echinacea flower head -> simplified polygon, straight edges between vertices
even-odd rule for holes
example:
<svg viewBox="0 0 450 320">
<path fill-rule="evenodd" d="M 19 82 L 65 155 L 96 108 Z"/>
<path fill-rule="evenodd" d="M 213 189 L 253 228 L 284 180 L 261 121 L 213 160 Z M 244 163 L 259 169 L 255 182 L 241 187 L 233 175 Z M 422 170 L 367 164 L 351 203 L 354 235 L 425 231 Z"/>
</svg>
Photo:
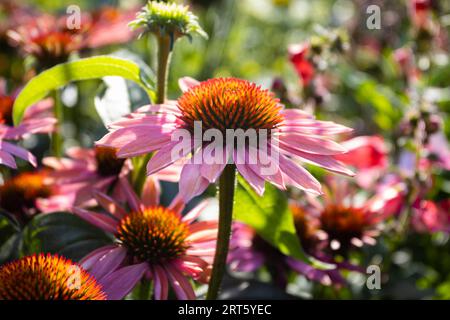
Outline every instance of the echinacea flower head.
<svg viewBox="0 0 450 320">
<path fill-rule="evenodd" d="M 105 288 L 109 289 L 115 286 L 120 288 L 120 294 L 109 296 L 110 300 L 120 298 L 132 290 L 136 283 L 145 278 L 154 281 L 154 299 L 167 299 L 171 286 L 179 299 L 195 299 L 195 294 L 189 279 L 192 278 L 199 281 L 206 282 L 209 276 L 212 259 L 215 249 L 215 239 L 217 235 L 217 221 L 194 222 L 205 206 L 205 202 L 185 215 L 181 216 L 181 211 L 184 207 L 177 196 L 169 207 L 159 206 L 159 187 L 155 178 L 149 177 L 146 182 L 141 200 L 134 192 L 126 180 L 122 178 L 123 191 L 127 198 L 128 206 L 122 206 L 115 200 L 102 193 L 96 193 L 97 202 L 105 209 L 107 213 L 100 213 L 79 208 L 74 208 L 73 212 L 85 220 L 111 234 L 115 239 L 115 244 L 97 249 L 81 261 L 81 265 L 91 272 Z"/>
<path fill-rule="evenodd" d="M 27 172 L 22 172 L 5 181 L 3 185 L 0 188 L 0 208 L 14 215 L 18 221 L 25 224 L 27 222 L 37 213 L 41 212 L 40 201 L 44 201 L 55 194 L 55 188 L 48 183 L 47 178 L 47 172 L 43 170 Z"/>
<path fill-rule="evenodd" d="M 137 15 L 135 20 L 130 23 L 129 26 L 134 29 L 138 29 L 142 28 L 146 31 L 154 33 L 161 36 L 168 36 L 172 37 L 173 41 L 180 37 L 185 36 L 189 38 L 196 34 L 206 38 L 208 36 L 198 23 L 198 18 L 193 13 L 189 11 L 189 7 L 174 3 L 170 3 L 155 1 L 149 1 Z"/>
<path fill-rule="evenodd" d="M 0 267 L 0 300 L 106 300 L 107 297 L 101 286 L 92 276 L 79 266 L 73 263 L 69 260 L 61 256 L 46 254 L 48 255 L 40 254 L 38 255 L 28 256 L 6 264 Z"/>
<path fill-rule="evenodd" d="M 382 221 L 387 218 L 383 209 L 386 206 L 391 204 L 396 195 L 393 195 L 388 192 L 376 194 L 371 198 L 366 197 L 364 200 L 356 201 L 357 192 L 352 187 L 346 179 L 330 178 L 327 183 L 325 197 L 323 197 L 323 202 L 313 201 L 311 210 L 317 213 L 320 223 L 320 227 L 327 235 L 329 253 L 340 255 L 346 257 L 352 248 L 358 248 L 364 245 L 374 245 L 376 242 L 375 238 L 379 235 Z"/>
<path fill-rule="evenodd" d="M 12 44 L 20 48 L 24 53 L 34 57 L 40 70 L 51 67 L 60 63 L 67 62 L 70 54 L 80 49 L 83 42 L 83 38 L 81 34 L 68 29 L 62 21 L 55 17 L 47 15 L 43 15 L 32 21 L 24 25 L 19 26 L 12 30 L 8 30 L 8 35 Z"/>
<path fill-rule="evenodd" d="M 177 101 L 168 101 L 164 104 L 144 106 L 129 116 L 110 125 L 110 131 L 96 145 L 116 148 L 118 157 L 132 157 L 157 151 L 147 164 L 147 175 L 153 174 L 175 163 L 184 162 L 180 178 L 180 195 L 187 201 L 203 192 L 209 184 L 216 181 L 227 164 L 234 164 L 239 172 L 261 196 L 264 191 L 264 185 L 266 180 L 283 190 L 290 185 L 315 194 L 321 194 L 320 183 L 298 163 L 301 162 L 311 163 L 332 171 L 349 175 L 354 174 L 332 156 L 346 152 L 346 149 L 330 139 L 333 135 L 351 131 L 349 128 L 327 121 L 320 121 L 303 111 L 296 109 L 284 109 L 273 93 L 245 80 L 233 78 L 217 78 L 199 82 L 191 78 L 182 78 L 179 83 L 183 93 Z M 248 133 L 256 135 L 252 142 L 235 143 L 235 139 L 227 139 L 230 129 L 235 138 L 240 138 Z M 173 151 L 180 146 L 179 133 L 187 133 L 188 137 L 180 143 L 188 147 L 179 152 Z M 223 139 L 204 141 L 203 136 L 212 131 Z M 270 173 L 265 170 L 268 162 L 272 164 Z M 201 137 L 195 136 L 199 130 Z M 214 149 L 214 154 L 211 153 L 210 148 Z M 251 156 L 259 152 L 259 156 Z"/>
</svg>

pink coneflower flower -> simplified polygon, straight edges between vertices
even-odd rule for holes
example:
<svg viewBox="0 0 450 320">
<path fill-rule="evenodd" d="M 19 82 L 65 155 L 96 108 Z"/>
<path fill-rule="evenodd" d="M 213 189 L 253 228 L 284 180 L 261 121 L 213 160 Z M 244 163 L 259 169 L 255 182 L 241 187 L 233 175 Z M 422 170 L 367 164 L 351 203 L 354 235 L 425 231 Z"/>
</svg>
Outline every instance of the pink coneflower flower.
<svg viewBox="0 0 450 320">
<path fill-rule="evenodd" d="M 6 264 L 0 267 L 0 300 L 106 300 L 107 294 L 96 280 L 80 266 L 61 256 L 46 254 L 48 255 L 40 254 L 38 255 L 28 256 Z"/>
<path fill-rule="evenodd" d="M 286 256 L 261 237 L 250 227 L 241 223 L 233 223 L 233 235 L 231 239 L 230 250 L 228 257 L 228 262 L 232 271 L 247 272 L 254 272 L 265 266 L 270 273 L 275 284 L 282 288 L 286 287 L 290 270 L 299 274 L 312 281 L 325 285 L 332 285 L 339 286 L 346 283 L 340 272 L 343 268 L 354 271 L 361 271 L 358 267 L 346 262 L 336 263 L 331 256 L 325 255 L 323 251 L 327 244 L 327 236 L 325 232 L 320 229 L 320 222 L 315 216 L 311 215 L 301 207 L 291 203 L 291 208 L 293 213 L 297 234 L 305 252 L 319 260 L 323 260 L 328 263 L 335 263 L 337 268 L 329 270 L 320 270 L 302 261 Z"/>
<path fill-rule="evenodd" d="M 194 299 L 195 295 L 192 285 L 187 279 L 191 278 L 205 282 L 209 276 L 210 268 L 210 262 L 214 254 L 215 240 L 217 233 L 217 221 L 211 221 L 194 222 L 204 207 L 204 205 L 197 207 L 182 217 L 181 212 L 183 206 L 177 197 L 169 207 L 159 206 L 159 189 L 154 183 L 154 179 L 148 179 L 141 199 L 132 191 L 130 186 L 124 181 L 124 191 L 128 200 L 128 208 L 121 206 L 116 201 L 102 193 L 97 193 L 96 198 L 99 204 L 106 210 L 107 214 L 99 213 L 78 208 L 73 209 L 74 213 L 98 227 L 114 236 L 115 244 L 97 249 L 82 260 L 81 265 L 86 269 L 107 289 L 111 286 L 119 286 L 129 292 L 143 278 L 152 279 L 154 286 L 154 299 L 167 299 L 170 285 L 179 299 Z M 122 297 L 113 295 L 108 299 L 118 299 Z"/>
<path fill-rule="evenodd" d="M 49 170 L 47 174 L 47 183 L 56 187 L 58 191 L 49 198 L 39 200 L 39 208 L 45 212 L 51 212 L 63 210 L 75 206 L 82 206 L 84 207 L 96 204 L 93 195 L 95 191 L 99 191 L 107 193 L 109 189 L 113 193 L 114 197 L 121 197 L 121 192 L 119 178 L 127 176 L 132 168 L 131 161 L 117 158 L 115 149 L 106 147 L 97 147 L 91 149 L 75 147 L 71 148 L 67 151 L 68 158 L 47 157 L 43 159 L 43 164 L 53 170 Z M 178 181 L 181 167 L 175 165 L 158 173 L 154 177 L 160 180 L 172 182 Z"/>
<path fill-rule="evenodd" d="M 310 83 L 313 78 L 315 73 L 315 69 L 313 65 L 310 61 L 308 57 L 309 47 L 309 43 L 303 43 L 301 44 L 290 45 L 288 49 L 289 57 L 290 60 L 302 81 L 303 85 L 306 86 Z"/>
<path fill-rule="evenodd" d="M 336 155 L 335 158 L 340 161 L 357 169 L 356 180 L 360 186 L 367 188 L 373 185 L 373 184 L 381 175 L 387 167 L 388 163 L 387 148 L 385 144 L 384 139 L 378 136 L 359 136 L 343 142 L 340 144 L 348 150 L 346 153 Z"/>
<path fill-rule="evenodd" d="M 50 133 L 55 130 L 55 125 L 57 121 L 54 117 L 52 111 L 53 103 L 51 99 L 45 99 L 27 109 L 25 112 L 23 120 L 18 126 L 14 126 L 12 116 L 13 105 L 20 90 L 13 91 L 12 94 L 7 94 L 5 81 L 0 78 L 0 132 L 3 134 L 2 138 L 9 140 L 16 140 L 27 137 L 29 135 L 39 133 Z"/>
<path fill-rule="evenodd" d="M 435 202 L 427 200 L 418 199 L 414 205 L 413 213 L 411 223 L 415 230 L 419 232 L 429 232 L 427 233 L 441 232 L 450 233 L 450 200 L 443 200 L 439 202 Z"/>
<path fill-rule="evenodd" d="M 204 160 L 199 163 L 188 161 L 183 167 L 180 179 L 180 194 L 186 201 L 203 192 L 209 184 L 216 181 L 229 161 L 234 163 L 239 172 L 260 195 L 264 192 L 264 184 L 266 180 L 283 189 L 290 185 L 315 194 L 321 194 L 321 184 L 308 172 L 294 161 L 313 163 L 329 170 L 351 175 L 351 171 L 332 157 L 347 151 L 329 138 L 333 135 L 352 130 L 329 121 L 320 121 L 300 110 L 285 110 L 273 94 L 248 81 L 232 78 L 221 78 L 200 82 L 190 78 L 182 78 L 179 84 L 185 93 L 176 101 L 169 101 L 165 104 L 145 106 L 129 116 L 112 124 L 109 133 L 99 141 L 96 145 L 118 148 L 118 157 L 132 157 L 158 151 L 147 164 L 147 174 L 152 174 L 169 166 L 176 161 L 191 156 Z M 228 129 L 252 130 L 259 132 L 265 129 L 269 130 L 267 144 L 254 148 L 249 145 L 234 148 L 234 144 L 201 143 L 203 148 L 195 148 L 199 143 L 192 134 L 188 146 L 195 146 L 183 153 L 171 154 L 180 141 L 172 141 L 179 131 L 194 133 L 195 124 L 201 122 L 202 130 L 213 129 L 225 138 Z M 267 154 L 268 160 L 276 164 L 275 174 L 264 173 L 265 166 L 260 158 L 251 163 L 248 158 L 256 150 Z M 208 146 L 212 145 L 220 148 L 223 158 L 217 165 L 208 153 Z"/>
<path fill-rule="evenodd" d="M 105 192 L 113 185 L 113 192 L 119 186 L 116 183 L 121 176 L 126 176 L 129 172 L 131 168 L 131 163 L 127 160 L 117 158 L 115 149 L 100 147 L 89 149 L 74 147 L 66 151 L 68 158 L 45 157 L 42 162 L 45 166 L 52 169 L 48 173 L 48 181 L 59 188 L 59 195 L 40 201 L 40 205 L 48 212 L 69 208 L 73 206 L 86 206 L 94 204 L 93 194 L 96 189 Z"/>
<path fill-rule="evenodd" d="M 60 63 L 68 61 L 70 54 L 81 49 L 83 42 L 83 35 L 77 30 L 71 30 L 67 29 L 65 19 L 61 19 L 48 15 L 43 15 L 23 25 L 21 25 L 12 30 L 7 31 L 12 45 L 20 47 L 23 53 L 33 56 L 41 69 L 49 68 Z"/>
<path fill-rule="evenodd" d="M 12 114 L 13 105 L 18 92 L 16 90 L 12 95 L 7 95 L 5 81 L 1 79 L 0 82 L 0 163 L 16 169 L 17 166 L 13 156 L 26 160 L 36 167 L 36 159 L 32 154 L 23 148 L 15 145 L 6 140 L 17 140 L 28 137 L 29 135 L 37 133 L 48 133 L 53 131 L 57 120 L 53 116 L 52 111 L 52 100 L 46 99 L 27 109 L 24 116 L 24 119 L 20 125 L 16 126 L 13 125 Z"/>
<path fill-rule="evenodd" d="M 50 184 L 46 181 L 47 175 L 46 171 L 40 170 L 42 171 L 28 172 L 22 172 L 4 182 L 4 183 L 0 188 L 0 208 L 11 214 L 23 225 L 24 225 L 36 214 L 42 211 L 39 205 L 39 201 L 43 201 L 52 196 L 55 192 L 55 187 Z"/>
<path fill-rule="evenodd" d="M 340 179 L 330 178 L 327 185 L 327 190 L 322 202 L 311 199 L 310 203 L 312 207 L 308 210 L 314 210 L 319 218 L 321 229 L 328 235 L 328 249 L 331 254 L 338 254 L 346 257 L 352 248 L 358 248 L 364 245 L 373 245 L 377 242 L 375 239 L 380 233 L 381 222 L 387 218 L 384 208 L 392 203 L 398 195 L 387 192 L 378 194 L 371 198 L 366 198 L 365 201 L 356 201 L 356 192 L 345 179 Z"/>
</svg>

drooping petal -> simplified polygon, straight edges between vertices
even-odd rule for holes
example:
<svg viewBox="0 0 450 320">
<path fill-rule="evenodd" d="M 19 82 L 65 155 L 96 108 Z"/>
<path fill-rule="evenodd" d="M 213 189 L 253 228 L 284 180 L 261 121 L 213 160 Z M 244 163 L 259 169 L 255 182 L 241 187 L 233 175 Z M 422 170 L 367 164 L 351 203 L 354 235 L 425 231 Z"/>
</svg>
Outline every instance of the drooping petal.
<svg viewBox="0 0 450 320">
<path fill-rule="evenodd" d="M 311 193 L 316 194 L 322 194 L 321 186 L 319 182 L 306 170 L 302 167 L 296 164 L 291 160 L 280 154 L 280 168 L 285 175 L 285 179 L 289 182 L 296 187 Z"/>
<path fill-rule="evenodd" d="M 28 151 L 25 149 L 10 143 L 4 141 L 0 141 L 0 150 L 7 152 L 22 159 L 27 161 L 33 165 L 35 167 L 37 166 L 37 162 L 36 159 L 33 154 L 32 154 Z"/>
<path fill-rule="evenodd" d="M 195 294 L 191 284 L 189 282 L 175 267 L 169 264 L 169 265 L 165 266 L 168 276 L 170 282 L 174 290 L 176 295 L 179 300 L 195 300 Z"/>
<path fill-rule="evenodd" d="M 234 150 L 234 162 L 238 171 L 242 176 L 252 187 L 259 195 L 263 195 L 265 188 L 265 180 L 254 172 L 249 166 L 245 164 L 245 159 L 247 159 L 246 151 L 240 151 Z"/>
<path fill-rule="evenodd" d="M 120 219 L 127 214 L 124 208 L 118 203 L 113 199 L 107 195 L 103 193 L 98 191 L 94 191 L 94 197 L 97 201 L 103 208 L 114 216 L 119 219 Z"/>
<path fill-rule="evenodd" d="M 16 169 L 17 169 L 17 166 L 14 157 L 10 154 L 4 151 L 0 150 L 0 164 L 3 164 L 11 168 Z"/>
<path fill-rule="evenodd" d="M 193 222 L 208 205 L 210 201 L 204 200 L 201 202 L 185 215 L 183 216 L 182 221 L 187 223 L 189 224 Z"/>
<path fill-rule="evenodd" d="M 149 268 L 147 263 L 143 263 L 124 267 L 113 272 L 101 279 L 100 283 L 102 284 L 104 292 L 107 294 L 107 299 L 112 300 L 119 300 L 126 296 L 135 286 L 143 276 L 145 272 L 147 272 Z"/>
<path fill-rule="evenodd" d="M 131 209 L 135 211 L 139 211 L 142 210 L 143 206 L 139 198 L 134 191 L 131 186 L 129 182 L 127 177 L 120 177 L 119 180 L 121 189 L 124 193 L 128 203 Z"/>
<path fill-rule="evenodd" d="M 167 300 L 168 296 L 169 288 L 168 278 L 166 273 L 164 269 L 158 265 L 154 265 L 156 266 L 153 266 L 154 286 L 154 296 L 155 300 Z"/>
<path fill-rule="evenodd" d="M 102 257 L 109 252 L 117 247 L 117 245 L 110 245 L 102 247 L 101 247 L 93 251 L 80 260 L 79 264 L 86 270 L 90 270 L 95 263 Z"/>
<path fill-rule="evenodd" d="M 209 185 L 209 181 L 203 177 L 202 177 L 200 172 L 201 166 L 200 164 L 187 163 L 184 166 L 181 173 L 179 187 L 179 194 L 186 202 L 190 200 L 194 197 L 204 192 Z"/>
<path fill-rule="evenodd" d="M 160 185 L 158 179 L 154 176 L 148 176 L 145 181 L 142 193 L 142 202 L 144 206 L 148 207 L 153 206 L 157 206 L 159 203 L 161 189 L 160 191 Z"/>
<path fill-rule="evenodd" d="M 117 269 L 121 265 L 124 260 L 126 256 L 127 252 L 125 248 L 121 246 L 116 246 L 115 248 L 110 250 L 106 252 L 102 255 L 98 257 L 98 260 L 94 262 L 89 270 L 90 274 L 95 277 L 99 282 L 106 276 Z"/>
<path fill-rule="evenodd" d="M 203 152 L 203 162 L 201 165 L 200 172 L 202 176 L 212 183 L 215 183 L 217 179 L 220 175 L 224 169 L 228 162 L 229 155 L 228 148 L 224 148 L 221 150 L 222 156 L 218 159 L 214 159 L 210 156 L 206 156 L 206 150 L 204 147 Z"/>
</svg>

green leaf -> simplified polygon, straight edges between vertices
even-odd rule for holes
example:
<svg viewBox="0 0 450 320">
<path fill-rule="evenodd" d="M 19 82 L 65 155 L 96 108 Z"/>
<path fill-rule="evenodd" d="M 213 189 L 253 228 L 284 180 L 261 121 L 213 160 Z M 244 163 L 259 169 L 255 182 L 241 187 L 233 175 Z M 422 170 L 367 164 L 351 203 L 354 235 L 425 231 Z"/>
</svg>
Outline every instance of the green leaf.
<svg viewBox="0 0 450 320">
<path fill-rule="evenodd" d="M 256 194 L 248 183 L 239 176 L 235 196 L 234 215 L 236 219 L 247 224 L 256 230 L 258 234 L 275 247 L 285 254 L 304 261 L 309 261 L 301 246 L 296 232 L 292 215 L 288 207 L 288 200 L 285 194 L 270 184 L 266 183 L 264 195 L 261 197 Z"/>
<path fill-rule="evenodd" d="M 306 262 L 319 269 L 335 269 L 334 265 L 322 262 L 306 254 L 301 247 L 300 241 L 296 233 L 293 217 L 288 205 L 288 199 L 286 194 L 269 183 L 266 183 L 264 196 L 260 197 L 242 177 L 238 176 L 238 183 L 235 194 L 234 214 L 234 218 L 252 227 L 264 239 L 278 249 L 284 254 Z"/>
<path fill-rule="evenodd" d="M 57 253 L 73 260 L 77 261 L 92 251 L 100 247 L 111 243 L 111 239 L 102 231 L 86 222 L 77 216 L 69 213 L 60 212 L 36 216 L 27 226 L 24 231 L 24 245 L 23 249 L 25 254 L 30 254 L 42 252 L 47 253 Z"/>
<path fill-rule="evenodd" d="M 108 76 L 119 76 L 132 81 L 140 85 L 147 93 L 152 101 L 155 94 L 153 90 L 153 82 L 149 77 L 136 63 L 124 59 L 107 56 L 97 56 L 78 60 L 60 64 L 39 74 L 28 82 L 28 83 L 16 98 L 13 109 L 13 118 L 16 125 L 20 123 L 27 108 L 44 98 L 53 90 L 57 89 L 64 86 L 73 81 L 93 79 L 99 79 Z"/>
</svg>

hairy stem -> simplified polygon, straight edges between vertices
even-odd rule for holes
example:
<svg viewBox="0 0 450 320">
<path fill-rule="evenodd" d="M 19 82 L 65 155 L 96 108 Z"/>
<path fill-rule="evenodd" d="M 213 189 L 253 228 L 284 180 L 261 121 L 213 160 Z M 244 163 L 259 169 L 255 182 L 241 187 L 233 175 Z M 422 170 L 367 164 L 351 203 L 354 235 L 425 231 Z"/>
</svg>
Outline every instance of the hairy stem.
<svg viewBox="0 0 450 320">
<path fill-rule="evenodd" d="M 157 78 L 157 98 L 156 103 L 159 104 L 164 103 L 166 99 L 167 89 L 168 68 L 169 68 L 171 53 L 171 37 L 168 35 L 159 35 L 158 38 L 158 55 Z"/>
<path fill-rule="evenodd" d="M 219 219 L 218 234 L 215 254 L 212 272 L 208 290 L 206 298 L 209 300 L 217 299 L 222 279 L 226 269 L 226 262 L 228 251 L 231 233 L 235 184 L 235 166 L 232 164 L 228 164 L 225 168 L 219 180 Z"/>
</svg>

